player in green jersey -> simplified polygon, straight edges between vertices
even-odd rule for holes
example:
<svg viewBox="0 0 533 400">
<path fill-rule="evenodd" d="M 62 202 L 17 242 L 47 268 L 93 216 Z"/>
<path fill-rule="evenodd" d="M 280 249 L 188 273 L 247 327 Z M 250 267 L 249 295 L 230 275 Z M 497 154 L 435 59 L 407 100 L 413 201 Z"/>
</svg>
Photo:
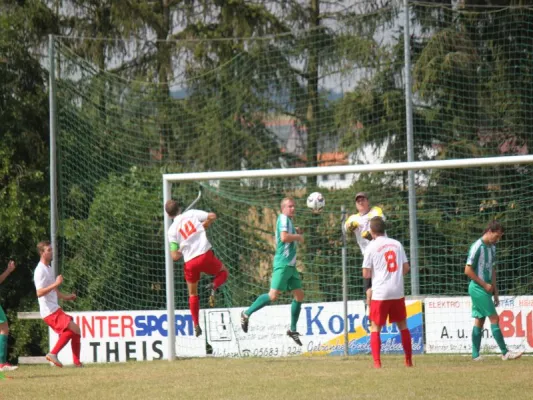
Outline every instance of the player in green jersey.
<svg viewBox="0 0 533 400">
<path fill-rule="evenodd" d="M 241 324 L 242 330 L 246 333 L 248 329 L 249 318 L 255 312 L 275 301 L 282 292 L 287 291 L 291 291 L 294 297 L 291 308 L 291 325 L 286 334 L 299 345 L 302 346 L 296 327 L 299 317 L 304 296 L 302 288 L 302 282 L 299 273 L 296 268 L 296 255 L 297 243 L 304 243 L 304 238 L 302 232 L 299 228 L 295 227 L 292 220 L 295 214 L 295 201 L 291 198 L 284 198 L 281 202 L 281 213 L 277 219 L 275 236 L 276 248 L 273 265 L 273 271 L 270 288 L 270 291 L 259 296 L 249 308 L 241 313 Z"/>
<path fill-rule="evenodd" d="M 491 324 L 491 331 L 502 353 L 502 360 L 513 360 L 521 357 L 522 352 L 517 353 L 508 351 L 501 331 L 499 327 L 499 317 L 495 308 L 499 303 L 498 291 L 496 283 L 495 255 L 496 251 L 495 244 L 502 238 L 504 231 L 503 225 L 496 221 L 491 221 L 485 230 L 482 237 L 471 245 L 465 267 L 465 274 L 471 279 L 468 290 L 472 303 L 472 316 L 474 319 L 474 325 L 472 335 L 472 357 L 475 362 L 483 360 L 479 353 L 482 335 L 482 329 L 487 316 Z"/>
</svg>

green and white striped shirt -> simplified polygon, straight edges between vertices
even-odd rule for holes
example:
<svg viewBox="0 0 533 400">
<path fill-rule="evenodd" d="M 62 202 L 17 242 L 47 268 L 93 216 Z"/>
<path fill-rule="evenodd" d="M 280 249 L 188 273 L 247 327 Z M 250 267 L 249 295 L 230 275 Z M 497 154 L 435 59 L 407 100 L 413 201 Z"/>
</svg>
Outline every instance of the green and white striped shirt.
<svg viewBox="0 0 533 400">
<path fill-rule="evenodd" d="M 466 264 L 471 266 L 474 270 L 477 276 L 487 283 L 492 283 L 492 274 L 495 261 L 496 248 L 495 245 L 486 245 L 481 238 L 471 245 L 467 259 Z"/>
</svg>

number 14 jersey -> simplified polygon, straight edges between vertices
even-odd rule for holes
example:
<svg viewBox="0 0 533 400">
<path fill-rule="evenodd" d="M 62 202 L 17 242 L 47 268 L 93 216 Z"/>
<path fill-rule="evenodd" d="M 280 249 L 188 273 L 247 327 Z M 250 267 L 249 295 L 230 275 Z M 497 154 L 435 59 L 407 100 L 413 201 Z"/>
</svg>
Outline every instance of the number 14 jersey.
<svg viewBox="0 0 533 400">
<path fill-rule="evenodd" d="M 372 300 L 387 300 L 400 299 L 404 297 L 403 264 L 408 262 L 404 249 L 401 243 L 394 239 L 383 236 L 380 236 L 371 241 L 365 250 L 363 264 L 363 268 L 367 268 L 372 270 Z"/>
<path fill-rule="evenodd" d="M 169 244 L 178 243 L 180 252 L 183 254 L 184 262 L 188 261 L 205 253 L 210 250 L 212 246 L 207 238 L 205 230 L 202 223 L 207 219 L 208 213 L 201 210 L 189 210 L 177 216 L 174 220 L 168 231 L 168 236 Z"/>
</svg>

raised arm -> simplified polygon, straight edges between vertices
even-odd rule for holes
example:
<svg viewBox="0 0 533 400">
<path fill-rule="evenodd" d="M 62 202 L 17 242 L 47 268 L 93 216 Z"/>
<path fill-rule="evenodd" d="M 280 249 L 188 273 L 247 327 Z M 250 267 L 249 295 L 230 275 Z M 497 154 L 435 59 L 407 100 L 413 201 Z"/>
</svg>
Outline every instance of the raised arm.
<svg viewBox="0 0 533 400">
<path fill-rule="evenodd" d="M 0 285 L 15 269 L 15 262 L 12 260 L 10 260 L 6 269 L 0 276 Z"/>
<path fill-rule="evenodd" d="M 204 228 L 205 229 L 206 229 L 215 221 L 217 217 L 215 213 L 208 213 L 207 218 L 202 224 Z"/>
</svg>

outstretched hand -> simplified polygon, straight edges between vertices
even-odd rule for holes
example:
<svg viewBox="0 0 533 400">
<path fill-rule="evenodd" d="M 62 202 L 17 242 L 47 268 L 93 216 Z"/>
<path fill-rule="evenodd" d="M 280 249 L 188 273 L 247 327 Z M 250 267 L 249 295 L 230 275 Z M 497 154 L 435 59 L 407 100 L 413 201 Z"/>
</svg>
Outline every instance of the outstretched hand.
<svg viewBox="0 0 533 400">
<path fill-rule="evenodd" d="M 78 296 L 74 293 L 69 294 L 65 295 L 64 300 L 70 301 L 74 301 L 77 297 Z"/>
<path fill-rule="evenodd" d="M 9 273 L 12 273 L 15 269 L 16 268 L 15 263 L 13 260 L 10 260 L 6 269 Z"/>
</svg>

